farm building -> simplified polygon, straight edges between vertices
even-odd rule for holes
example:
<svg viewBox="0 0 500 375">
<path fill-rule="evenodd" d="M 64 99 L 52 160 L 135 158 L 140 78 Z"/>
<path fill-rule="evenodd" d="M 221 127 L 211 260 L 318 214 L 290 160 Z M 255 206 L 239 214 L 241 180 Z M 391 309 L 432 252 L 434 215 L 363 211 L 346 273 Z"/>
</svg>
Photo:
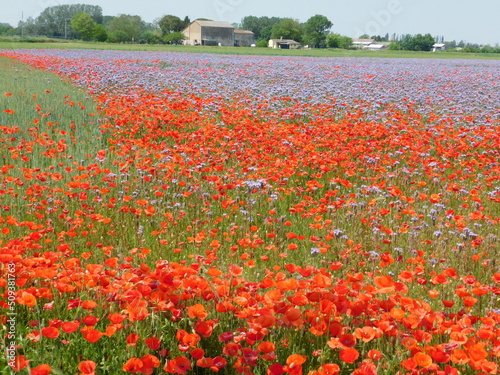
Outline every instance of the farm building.
<svg viewBox="0 0 500 375">
<path fill-rule="evenodd" d="M 254 34 L 252 31 L 244 30 L 234 30 L 234 33 L 235 45 L 240 46 L 250 46 L 255 43 L 255 39 Z"/>
<path fill-rule="evenodd" d="M 378 51 L 386 49 L 391 44 L 388 42 L 374 42 L 364 47 L 364 48 L 369 50 Z"/>
<path fill-rule="evenodd" d="M 202 20 L 195 20 L 181 32 L 186 36 L 185 44 L 190 45 L 208 45 L 234 46 L 235 40 L 234 26 L 227 22 Z"/>
<path fill-rule="evenodd" d="M 378 42 L 373 39 L 353 39 L 352 44 L 353 47 L 361 49 L 366 49 L 376 51 L 384 50 L 388 47 L 390 43 L 388 42 Z"/>
<path fill-rule="evenodd" d="M 434 52 L 439 51 L 443 51 L 447 48 L 446 47 L 444 43 L 435 43 L 432 47 L 432 51 Z"/>
<path fill-rule="evenodd" d="M 278 49 L 276 48 L 283 49 L 297 49 L 301 47 L 300 43 L 290 39 L 270 39 L 268 45 L 271 48 Z"/>
<path fill-rule="evenodd" d="M 353 39 L 352 44 L 354 47 L 361 48 L 365 48 L 371 44 L 374 43 L 374 39 Z"/>
</svg>

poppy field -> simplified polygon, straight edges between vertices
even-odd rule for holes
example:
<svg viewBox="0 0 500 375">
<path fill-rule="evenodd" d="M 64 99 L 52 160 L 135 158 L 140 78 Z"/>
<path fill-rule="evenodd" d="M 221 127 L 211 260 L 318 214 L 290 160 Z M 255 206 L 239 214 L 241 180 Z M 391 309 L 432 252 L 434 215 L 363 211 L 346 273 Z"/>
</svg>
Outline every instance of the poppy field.
<svg viewBox="0 0 500 375">
<path fill-rule="evenodd" d="M 500 60 L 391 59 L 221 55 L 157 52 L 69 50 L 0 50 L 0 234 L 2 350 L 0 373 L 33 374 L 261 374 L 265 375 L 388 374 L 498 374 L 500 347 Z"/>
</svg>

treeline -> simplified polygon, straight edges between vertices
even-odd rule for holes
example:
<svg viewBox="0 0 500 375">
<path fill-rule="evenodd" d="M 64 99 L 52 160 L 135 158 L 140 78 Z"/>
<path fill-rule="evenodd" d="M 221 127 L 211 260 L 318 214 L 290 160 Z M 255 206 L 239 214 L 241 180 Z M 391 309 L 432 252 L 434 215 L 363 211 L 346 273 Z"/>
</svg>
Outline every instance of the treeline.
<svg viewBox="0 0 500 375">
<path fill-rule="evenodd" d="M 322 15 L 316 15 L 309 18 L 304 24 L 291 18 L 270 17 L 264 16 L 265 17 L 248 16 L 243 18 L 241 23 L 234 26 L 240 29 L 249 30 L 253 32 L 258 46 L 267 46 L 268 39 L 289 39 L 294 40 L 304 45 L 317 48 L 327 47 L 329 43 L 330 33 L 333 23 L 326 17 Z"/>
<path fill-rule="evenodd" d="M 81 4 L 74 5 L 59 5 L 46 8 L 38 17 L 19 21 L 17 29 L 7 25 L 0 29 L 0 34 L 6 35 L 35 36 L 41 36 L 64 39 L 77 39 L 123 43 L 147 43 L 151 44 L 170 43 L 181 43 L 184 37 L 181 31 L 190 24 L 191 20 L 187 16 L 183 19 L 173 15 L 167 15 L 150 23 L 143 21 L 140 16 L 134 15 L 103 16 L 101 6 Z M 305 24 L 290 18 L 248 16 L 243 19 L 241 24 L 234 24 L 235 28 L 253 31 L 257 41 L 266 46 L 269 39 L 274 38 L 292 39 L 312 47 L 327 47 L 327 36 L 332 47 L 338 45 L 338 38 L 333 38 L 329 36 L 332 22 L 322 15 L 314 15 Z"/>
<path fill-rule="evenodd" d="M 91 41 L 118 43 L 180 44 L 185 38 L 181 31 L 191 23 L 188 15 L 182 19 L 174 15 L 166 15 L 150 23 L 144 21 L 140 16 L 121 14 L 117 16 L 103 16 L 101 6 L 83 4 L 59 5 L 46 8 L 38 17 L 19 21 L 17 28 L 7 24 L 0 24 L 0 35 L 37 36 L 65 39 L 79 39 Z M 324 15 L 315 15 L 303 23 L 291 18 L 246 16 L 239 24 L 233 24 L 236 29 L 251 30 L 259 47 L 267 47 L 269 39 L 292 39 L 306 46 L 317 48 L 353 48 L 352 38 L 332 32 L 333 23 Z M 430 51 L 435 43 L 443 43 L 447 49 L 479 53 L 500 53 L 500 47 L 494 47 L 455 41 L 445 42 L 442 36 L 434 37 L 430 34 L 400 35 L 393 34 L 390 38 L 388 33 L 383 36 L 377 35 L 369 36 L 365 33 L 358 38 L 371 39 L 377 42 L 386 42 L 390 50 Z"/>
<path fill-rule="evenodd" d="M 424 34 L 426 35 L 419 34 L 413 35 L 407 34 L 396 40 L 392 40 L 388 48 L 391 50 L 396 50 L 419 51 L 431 51 L 437 40 L 430 34 Z"/>
<path fill-rule="evenodd" d="M 0 35 L 14 35 L 27 37 L 40 36 L 63 39 L 77 39 L 116 43 L 177 43 L 184 38 L 180 31 L 190 23 L 190 18 L 186 17 L 182 20 L 176 16 L 170 15 L 164 16 L 152 23 L 145 22 L 140 16 L 121 14 L 117 16 L 104 16 L 100 6 L 81 4 L 74 5 L 59 5 L 46 8 L 37 18 L 30 17 L 19 22 L 17 28 L 4 24 L 0 28 Z"/>
</svg>

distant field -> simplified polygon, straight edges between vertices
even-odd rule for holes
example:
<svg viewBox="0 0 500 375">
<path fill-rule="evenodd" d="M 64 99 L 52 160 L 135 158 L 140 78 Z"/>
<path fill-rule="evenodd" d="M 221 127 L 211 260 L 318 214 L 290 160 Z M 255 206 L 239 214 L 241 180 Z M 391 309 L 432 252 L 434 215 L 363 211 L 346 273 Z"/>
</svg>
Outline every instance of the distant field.
<svg viewBox="0 0 500 375">
<path fill-rule="evenodd" d="M 144 51 L 167 51 L 197 53 L 227 54 L 244 55 L 308 56 L 325 57 L 364 57 L 387 58 L 428 58 L 451 59 L 500 59 L 500 54 L 481 54 L 452 51 L 438 53 L 428 52 L 398 51 L 378 51 L 356 50 L 330 49 L 277 50 L 268 48 L 236 47 L 200 46 L 151 45 L 143 44 L 128 44 L 96 43 L 75 41 L 69 42 L 65 41 L 33 42 L 22 42 L 16 39 L 0 38 L 0 49 L 88 49 L 111 50 Z"/>
</svg>

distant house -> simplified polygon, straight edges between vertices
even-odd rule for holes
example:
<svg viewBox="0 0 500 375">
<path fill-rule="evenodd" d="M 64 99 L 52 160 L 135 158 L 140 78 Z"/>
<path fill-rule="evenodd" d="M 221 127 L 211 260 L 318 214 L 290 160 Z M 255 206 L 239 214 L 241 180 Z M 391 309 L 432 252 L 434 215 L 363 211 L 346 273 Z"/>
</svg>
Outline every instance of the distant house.
<svg viewBox="0 0 500 375">
<path fill-rule="evenodd" d="M 373 39 L 353 39 L 352 46 L 356 48 L 362 49 L 366 49 L 376 51 L 384 50 L 388 47 L 390 43 L 388 42 L 377 42 Z"/>
<path fill-rule="evenodd" d="M 255 43 L 255 39 L 254 34 L 252 31 L 244 30 L 234 30 L 234 42 L 236 46 L 242 46 L 240 47 L 246 46 L 250 46 Z"/>
<path fill-rule="evenodd" d="M 353 39 L 352 44 L 354 47 L 361 48 L 365 48 L 373 43 L 374 43 L 374 39 Z"/>
<path fill-rule="evenodd" d="M 234 26 L 227 22 L 202 20 L 195 20 L 181 32 L 187 37 L 183 44 L 190 45 L 200 45 L 213 46 L 217 45 L 224 46 L 234 46 L 235 40 Z"/>
<path fill-rule="evenodd" d="M 443 51 L 447 48 L 446 47 L 444 43 L 435 43 L 432 47 L 432 51 L 434 52 L 439 51 Z"/>
<path fill-rule="evenodd" d="M 297 49 L 301 47 L 300 43 L 294 40 L 288 39 L 270 39 L 268 43 L 269 48 L 280 49 Z"/>
<path fill-rule="evenodd" d="M 375 42 L 373 43 L 368 45 L 363 48 L 370 50 L 377 51 L 378 51 L 386 49 L 389 45 L 391 43 L 387 42 Z"/>
</svg>

